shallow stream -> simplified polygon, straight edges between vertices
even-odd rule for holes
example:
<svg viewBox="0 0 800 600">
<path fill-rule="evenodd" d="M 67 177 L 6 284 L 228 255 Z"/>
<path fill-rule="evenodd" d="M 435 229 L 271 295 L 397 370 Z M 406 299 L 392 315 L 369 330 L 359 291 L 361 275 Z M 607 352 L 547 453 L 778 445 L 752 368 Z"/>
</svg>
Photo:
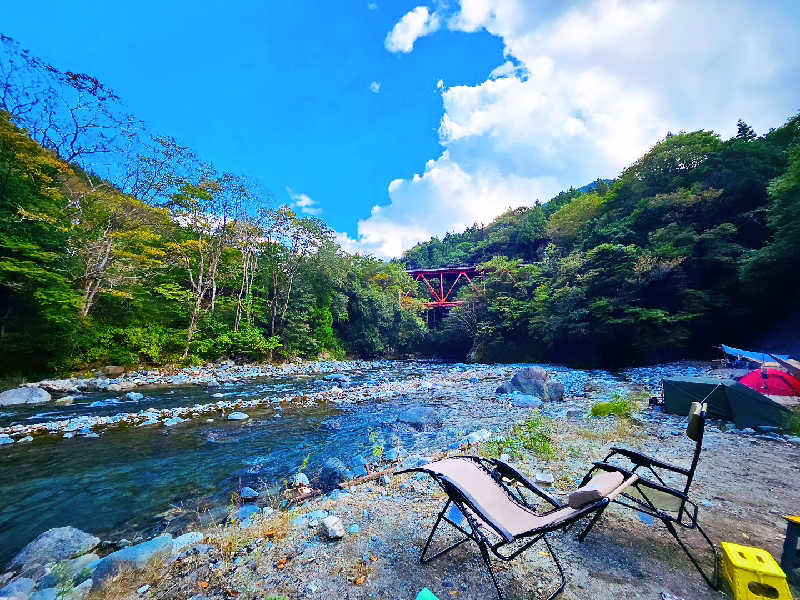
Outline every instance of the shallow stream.
<svg viewBox="0 0 800 600">
<path fill-rule="evenodd" d="M 216 413 L 211 424 L 204 418 L 189 420 L 174 427 L 130 427 L 105 430 L 100 438 L 39 437 L 35 442 L 1 449 L 0 461 L 0 565 L 4 565 L 23 546 L 45 529 L 69 524 L 97 535 L 149 534 L 163 520 L 157 516 L 173 506 L 219 506 L 229 502 L 232 492 L 244 485 L 270 484 L 291 476 L 309 455 L 307 471 L 313 477 L 327 456 L 348 456 L 371 451 L 370 433 L 382 423 L 394 421 L 403 403 L 391 400 L 380 404 L 340 407 L 326 403 L 303 407 L 300 403 L 282 403 L 248 409 L 250 420 L 243 422 L 229 421 Z M 86 393 L 69 406 L 3 407 L 0 425 L 22 422 L 42 422 L 84 415 L 101 415 L 141 411 L 151 406 L 159 409 L 210 402 L 214 393 L 224 393 L 226 399 L 293 395 L 334 385 L 316 376 L 253 380 L 230 386 L 139 389 L 146 396 L 138 402 L 117 402 L 121 394 Z M 353 384 L 414 376 L 421 368 L 411 363 L 389 369 L 372 369 L 350 374 Z"/>
<path fill-rule="evenodd" d="M 136 413 L 151 407 L 159 409 L 191 406 L 221 400 L 269 398 L 274 400 L 246 409 L 249 421 L 228 421 L 222 412 L 205 413 L 174 426 L 113 427 L 100 431 L 100 438 L 75 436 L 72 440 L 53 435 L 38 436 L 32 443 L 17 443 L 0 449 L 0 570 L 22 547 L 48 528 L 70 525 L 107 539 L 146 537 L 202 514 L 223 518 L 233 492 L 245 485 L 276 490 L 308 459 L 306 472 L 313 481 L 326 457 L 337 456 L 348 462 L 357 455 L 370 456 L 376 444 L 402 447 L 411 452 L 445 448 L 480 426 L 496 430 L 522 414 L 496 403 L 489 405 L 481 401 L 519 365 L 458 365 L 421 361 L 377 361 L 347 373 L 348 383 L 323 380 L 326 371 L 291 376 L 252 379 L 215 387 L 198 386 L 137 388 L 145 396 L 139 401 L 123 401 L 124 393 L 83 393 L 69 406 L 46 405 L 0 408 L 0 427 L 21 423 L 51 422 L 75 417 Z M 600 371 L 581 371 L 547 365 L 549 373 L 566 386 L 566 396 L 580 396 L 590 380 L 600 396 L 617 391 L 625 378 L 649 385 L 669 373 L 655 367 L 618 375 Z M 360 402 L 286 402 L 279 399 L 322 391 L 338 385 Z M 397 418 L 410 406 L 434 408 L 440 426 L 411 428 Z M 364 400 L 364 395 L 379 387 L 390 392 Z M 419 382 L 415 392 L 403 391 L 409 382 Z M 557 402 L 555 410 L 566 411 L 565 405 Z"/>
</svg>

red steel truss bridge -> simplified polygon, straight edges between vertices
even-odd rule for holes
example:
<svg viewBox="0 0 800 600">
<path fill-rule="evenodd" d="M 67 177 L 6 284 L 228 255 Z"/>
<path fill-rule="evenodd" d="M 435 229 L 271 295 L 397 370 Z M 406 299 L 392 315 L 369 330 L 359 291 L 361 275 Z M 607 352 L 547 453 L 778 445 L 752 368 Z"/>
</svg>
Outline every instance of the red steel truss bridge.
<svg viewBox="0 0 800 600">
<path fill-rule="evenodd" d="M 463 301 L 451 300 L 451 295 L 459 283 L 470 285 L 474 291 L 480 292 L 472 280 L 482 277 L 482 273 L 473 266 L 466 266 L 462 267 L 449 267 L 430 269 L 409 269 L 405 272 L 416 281 L 423 283 L 432 297 L 432 301 L 425 302 L 428 309 L 447 308 L 462 305 Z"/>
</svg>

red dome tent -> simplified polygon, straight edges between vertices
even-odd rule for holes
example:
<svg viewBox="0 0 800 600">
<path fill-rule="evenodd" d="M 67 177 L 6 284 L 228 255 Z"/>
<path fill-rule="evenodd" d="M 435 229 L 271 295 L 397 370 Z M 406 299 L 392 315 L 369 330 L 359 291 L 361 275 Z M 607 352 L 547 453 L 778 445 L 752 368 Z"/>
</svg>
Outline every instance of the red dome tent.
<svg viewBox="0 0 800 600">
<path fill-rule="evenodd" d="M 766 372 L 759 370 L 754 370 L 738 381 L 740 383 L 764 395 L 787 396 L 800 396 L 800 380 L 785 372 L 775 369 L 767 369 Z"/>
</svg>

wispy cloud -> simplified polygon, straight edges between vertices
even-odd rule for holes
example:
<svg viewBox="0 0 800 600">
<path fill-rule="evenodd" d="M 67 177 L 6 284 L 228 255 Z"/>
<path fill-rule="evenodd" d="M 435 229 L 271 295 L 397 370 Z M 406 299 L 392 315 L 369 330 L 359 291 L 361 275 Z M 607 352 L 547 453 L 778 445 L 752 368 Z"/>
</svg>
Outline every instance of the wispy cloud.
<svg viewBox="0 0 800 600">
<path fill-rule="evenodd" d="M 378 94 L 380 91 L 381 87 L 381 83 L 376 81 L 372 81 L 369 85 L 369 88 L 372 93 Z"/>
<path fill-rule="evenodd" d="M 317 215 L 322 212 L 322 208 L 318 206 L 318 203 L 306 194 L 302 193 L 296 193 L 287 185 L 286 190 L 292 200 L 291 207 L 306 215 Z"/>
<path fill-rule="evenodd" d="M 371 2 L 367 4 L 367 8 L 372 11 L 373 11 L 377 9 L 377 5 L 375 2 Z"/>
<path fill-rule="evenodd" d="M 440 26 L 440 18 L 436 12 L 431 13 L 426 6 L 418 6 L 401 18 L 387 35 L 385 41 L 385 48 L 391 52 L 410 53 L 413 49 L 415 41 L 421 37 L 428 35 L 438 30 Z"/>
</svg>

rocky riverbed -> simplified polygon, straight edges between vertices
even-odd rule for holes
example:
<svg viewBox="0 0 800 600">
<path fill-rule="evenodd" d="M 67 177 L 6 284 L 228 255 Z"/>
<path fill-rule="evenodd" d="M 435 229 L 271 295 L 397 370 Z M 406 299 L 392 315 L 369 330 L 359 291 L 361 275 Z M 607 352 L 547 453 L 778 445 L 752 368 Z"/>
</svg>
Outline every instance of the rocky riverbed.
<svg viewBox="0 0 800 600">
<path fill-rule="evenodd" d="M 414 560 L 442 497 L 425 478 L 391 475 L 391 470 L 446 452 L 484 452 L 514 425 L 535 415 L 552 423 L 555 452 L 546 459 L 522 450 L 509 458 L 563 496 L 613 443 L 641 446 L 681 465 L 690 458 L 689 441 L 682 435 L 683 419 L 652 411 L 643 401 L 633 421 L 588 417 L 592 403 L 635 391 L 641 399 L 658 392 L 661 376 L 708 373 L 708 365 L 682 363 L 613 373 L 546 366 L 550 381 L 562 385 L 564 400 L 543 403 L 523 392 L 496 392 L 522 365 L 458 365 L 414 361 L 289 364 L 284 377 L 272 367 L 214 367 L 194 372 L 130 374 L 94 392 L 64 384 L 61 394 L 80 394 L 76 414 L 42 415 L 41 406 L 11 414 L 0 436 L 13 441 L 0 450 L 2 473 L 12 473 L 29 452 L 56 453 L 69 463 L 77 454 L 103 456 L 104 446 L 116 454 L 146 438 L 148 447 L 179 445 L 158 463 L 157 473 L 121 506 L 113 526 L 101 522 L 109 499 L 97 498 L 93 519 L 55 510 L 59 503 L 42 504 L 54 513 L 17 532 L 15 545 L 3 548 L 8 558 L 48 527 L 75 526 L 99 535 L 92 546 L 63 556 L 41 551 L 39 564 L 26 568 L 15 560 L 1 584 L 17 586 L 21 598 L 62 585 L 75 599 L 91 592 L 98 597 L 213 598 L 285 596 L 289 598 L 413 598 L 422 587 L 430 587 L 439 597 L 490 598 L 492 585 L 480 570 L 478 554 L 468 546 L 424 568 Z M 715 540 L 748 541 L 765 547 L 778 557 L 783 526 L 780 518 L 796 500 L 800 447 L 773 433 L 734 431 L 720 423 L 711 426 L 697 479 L 698 500 Z M 569 537 L 555 537 L 554 546 L 569 565 L 567 598 L 602 597 L 655 598 L 658 590 L 694 598 L 713 598 L 657 528 L 616 507 L 582 546 Z M 546 557 L 534 551 L 500 572 L 511 597 L 543 597 L 552 580 L 545 575 Z M 207 460 L 191 472 L 213 471 L 198 502 L 182 503 L 173 493 L 161 494 L 188 465 L 177 458 L 188 453 L 190 461 Z M 281 490 L 288 484 L 316 488 L 345 486 L 305 504 L 289 506 Z M 17 519 L 29 518 L 30 499 L 30 494 L 0 509 L 0 526 L 12 532 Z M 109 385 L 136 380 L 142 399 L 125 400 L 125 389 L 107 391 Z M 357 487 L 344 483 L 347 479 L 387 471 Z M 134 467 L 126 463 L 112 479 L 122 486 Z M 737 487 L 738 471 L 752 469 L 745 491 Z M 148 386 L 183 376 L 198 378 L 158 388 Z M 126 406 L 126 413 L 90 414 L 94 402 L 96 412 Z M 21 494 L 2 474 L 0 487 Z M 157 503 L 137 502 L 148 493 L 161 499 Z M 278 435 L 290 438 L 286 444 L 270 446 Z M 205 399 L 183 405 L 182 398 Z M 60 491 L 58 477 L 50 494 Z"/>
</svg>

